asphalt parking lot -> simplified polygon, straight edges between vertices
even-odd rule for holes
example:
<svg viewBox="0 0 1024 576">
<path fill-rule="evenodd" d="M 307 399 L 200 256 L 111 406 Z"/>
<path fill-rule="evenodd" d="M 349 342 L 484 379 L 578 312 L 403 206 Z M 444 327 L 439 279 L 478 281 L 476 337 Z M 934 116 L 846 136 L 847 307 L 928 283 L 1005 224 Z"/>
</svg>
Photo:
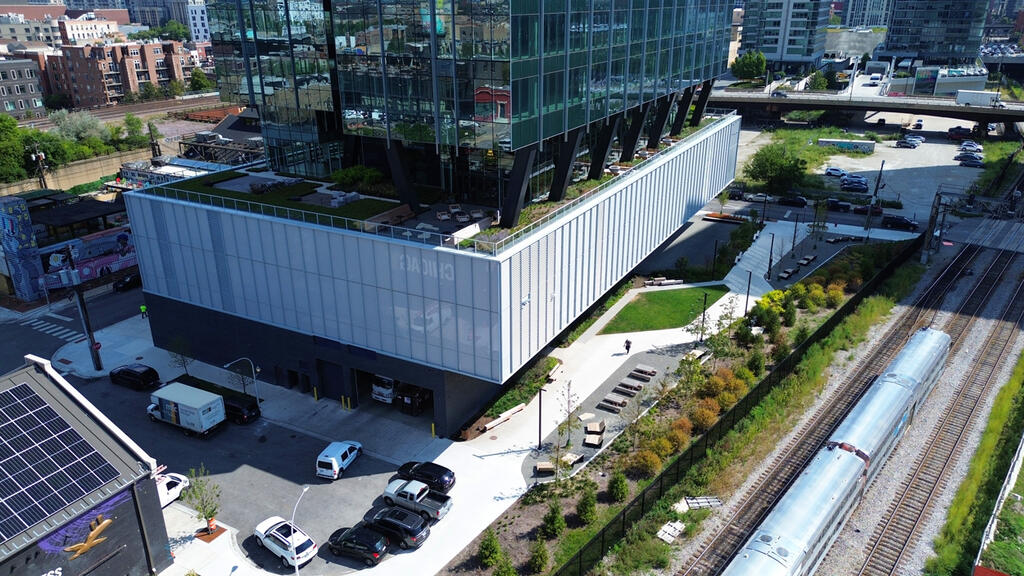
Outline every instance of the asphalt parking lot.
<svg viewBox="0 0 1024 576">
<path fill-rule="evenodd" d="M 829 166 L 836 166 L 853 173 L 865 176 L 872 190 L 883 160 L 884 166 L 882 181 L 886 186 L 878 194 L 884 200 L 900 200 L 905 208 L 898 210 L 886 208 L 886 213 L 900 214 L 922 222 L 927 219 L 935 193 L 940 185 L 946 188 L 964 190 L 981 174 L 981 169 L 962 167 L 953 158 L 957 153 L 960 143 L 946 139 L 947 128 L 959 125 L 970 127 L 970 123 L 953 119 L 919 116 L 913 116 L 913 120 L 924 119 L 924 129 L 912 131 L 925 137 L 926 141 L 915 149 L 895 148 L 895 141 L 883 141 L 877 144 L 872 155 L 863 157 L 833 156 L 829 163 L 816 170 L 820 174 Z M 888 116 L 887 127 L 877 130 L 882 134 L 896 131 L 901 121 L 911 121 L 909 114 L 878 114 L 871 118 Z M 826 182 L 838 188 L 838 178 L 826 178 Z"/>
<path fill-rule="evenodd" d="M 107 378 L 89 381 L 73 378 L 75 386 L 92 402 L 170 472 L 188 473 L 189 469 L 203 464 L 221 488 L 221 511 L 216 517 L 239 530 L 240 545 L 253 562 L 270 572 L 281 574 L 293 573 L 293 567 L 284 568 L 278 558 L 256 544 L 252 531 L 259 522 L 274 515 L 289 519 L 302 485 L 310 485 L 309 491 L 303 496 L 296 514 L 296 523 L 318 543 L 318 556 L 302 568 L 313 573 L 342 573 L 361 568 L 362 564 L 356 560 L 332 555 L 326 545 L 327 538 L 339 527 L 350 526 L 374 513 L 370 510 L 384 507 L 378 498 L 397 469 L 395 465 L 365 453 L 358 457 L 342 478 L 333 482 L 315 477 L 315 458 L 326 445 L 325 441 L 273 424 L 261 419 L 247 425 L 226 424 L 208 438 L 187 437 L 179 427 L 151 422 L 145 412 L 149 393 L 113 386 Z M 394 550 L 396 554 L 413 553 Z"/>
</svg>

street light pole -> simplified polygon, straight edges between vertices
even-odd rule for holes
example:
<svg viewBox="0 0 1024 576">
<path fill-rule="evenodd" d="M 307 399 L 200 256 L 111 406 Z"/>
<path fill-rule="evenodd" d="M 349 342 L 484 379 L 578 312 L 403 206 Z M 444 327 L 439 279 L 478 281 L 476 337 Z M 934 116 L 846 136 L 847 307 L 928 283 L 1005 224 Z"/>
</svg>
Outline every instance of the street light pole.
<svg viewBox="0 0 1024 576">
<path fill-rule="evenodd" d="M 773 259 L 774 245 L 775 235 L 774 233 L 770 233 L 772 237 L 768 263 L 768 268 L 765 277 L 766 279 L 770 280 L 771 274 L 771 270 L 773 263 Z"/>
<path fill-rule="evenodd" d="M 256 391 L 257 407 L 261 399 L 259 392 L 257 375 L 260 371 L 260 368 L 256 366 L 250 358 L 246 357 L 241 357 L 223 365 L 223 368 L 227 369 L 234 363 L 244 360 L 249 362 L 254 383 L 255 393 Z"/>
<path fill-rule="evenodd" d="M 703 343 L 704 337 L 705 320 L 706 314 L 707 303 L 708 293 L 704 291 L 703 296 L 703 304 L 701 324 L 700 335 L 700 342 Z"/>
<path fill-rule="evenodd" d="M 545 390 L 544 388 L 540 388 L 538 392 L 538 435 L 537 450 L 540 451 L 542 450 L 542 401 L 543 393 Z"/>
<path fill-rule="evenodd" d="M 299 576 L 299 564 L 295 548 L 294 536 L 289 538 L 289 539 L 292 558 L 296 576 Z M 291 526 L 294 531 L 295 525 L 295 517 L 298 506 L 304 494 L 308 491 L 309 487 L 308 485 L 304 485 L 293 509 L 291 520 Z"/>
</svg>

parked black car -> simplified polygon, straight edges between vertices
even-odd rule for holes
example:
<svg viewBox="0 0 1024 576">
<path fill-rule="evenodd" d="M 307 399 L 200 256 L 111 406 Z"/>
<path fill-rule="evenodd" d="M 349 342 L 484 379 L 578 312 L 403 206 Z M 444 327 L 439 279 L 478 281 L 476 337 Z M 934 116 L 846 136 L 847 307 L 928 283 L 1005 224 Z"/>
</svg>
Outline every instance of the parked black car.
<svg viewBox="0 0 1024 576">
<path fill-rule="evenodd" d="M 111 370 L 109 376 L 112 383 L 117 385 L 124 386 L 138 390 L 149 390 L 157 388 L 162 385 L 159 375 L 155 369 L 147 365 L 135 363 L 137 364 L 124 365 Z"/>
<path fill-rule="evenodd" d="M 333 554 L 347 556 L 360 560 L 368 567 L 376 566 L 387 552 L 389 548 L 390 542 L 387 536 L 362 522 L 350 528 L 341 528 L 333 533 L 328 542 L 328 547 Z"/>
<path fill-rule="evenodd" d="M 398 469 L 397 474 L 402 480 L 416 480 L 425 484 L 432 490 L 444 493 L 448 493 L 455 483 L 455 475 L 453 471 L 445 467 L 432 462 L 419 462 L 411 461 L 405 463 Z"/>
<path fill-rule="evenodd" d="M 852 207 L 850 203 L 837 200 L 838 199 L 827 199 L 827 208 L 829 211 L 850 212 Z"/>
<path fill-rule="evenodd" d="M 783 196 L 778 199 L 777 203 L 781 205 L 800 207 L 805 207 L 808 203 L 804 197 L 800 196 Z"/>
<path fill-rule="evenodd" d="M 369 524 L 373 529 L 387 535 L 391 542 L 397 544 L 402 550 L 420 547 L 430 534 L 429 522 L 416 513 L 398 507 L 388 507 L 377 513 Z"/>
<path fill-rule="evenodd" d="M 142 286 L 141 276 L 137 273 L 133 273 L 125 276 L 113 283 L 113 290 L 116 292 L 126 291 L 138 287 Z"/>
<path fill-rule="evenodd" d="M 882 224 L 885 228 L 902 229 L 912 231 L 916 231 L 918 228 L 918 223 L 903 216 L 895 215 L 885 215 L 882 220 Z"/>
<path fill-rule="evenodd" d="M 867 215 L 870 206 L 872 215 L 883 215 L 883 210 L 880 206 L 876 205 L 858 205 L 853 208 L 853 213 L 858 214 Z"/>
<path fill-rule="evenodd" d="M 257 419 L 261 416 L 261 411 L 255 398 L 244 396 L 224 396 L 225 412 L 227 419 L 238 424 L 246 424 Z"/>
<path fill-rule="evenodd" d="M 869 189 L 868 185 L 864 183 L 856 182 L 852 182 L 841 185 L 841 191 L 860 193 L 866 193 Z"/>
</svg>

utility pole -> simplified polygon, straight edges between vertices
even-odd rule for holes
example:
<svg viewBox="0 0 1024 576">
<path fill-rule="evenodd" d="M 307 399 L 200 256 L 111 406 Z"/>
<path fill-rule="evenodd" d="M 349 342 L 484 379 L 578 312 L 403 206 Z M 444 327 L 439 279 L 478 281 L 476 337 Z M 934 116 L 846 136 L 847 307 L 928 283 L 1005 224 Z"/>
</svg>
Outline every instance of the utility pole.
<svg viewBox="0 0 1024 576">
<path fill-rule="evenodd" d="M 88 341 L 90 353 L 93 361 L 95 371 L 103 371 L 103 366 L 99 353 L 99 344 L 96 342 L 95 337 L 88 314 L 84 294 L 81 288 L 80 279 L 75 266 L 70 245 L 65 247 L 65 254 L 68 260 L 68 273 L 72 289 L 76 298 L 77 306 Z"/>
<path fill-rule="evenodd" d="M 864 228 L 866 230 L 870 230 L 873 208 L 878 200 L 878 193 L 880 189 L 882 173 L 884 169 L 885 160 L 883 160 L 881 164 L 879 172 L 876 178 L 876 181 L 873 193 L 869 203 Z"/>
<path fill-rule="evenodd" d="M 771 239 L 771 244 L 768 263 L 768 268 L 765 277 L 766 280 L 770 280 L 771 274 L 771 270 L 773 263 L 773 255 L 774 249 L 775 233 L 770 233 L 772 238 Z"/>
<path fill-rule="evenodd" d="M 48 189 L 45 177 L 45 170 L 47 167 L 45 163 L 46 156 L 44 152 L 39 151 L 38 143 L 34 143 L 34 151 L 30 156 L 32 160 L 36 162 L 37 168 L 39 185 L 41 189 Z"/>
<path fill-rule="evenodd" d="M 794 223 L 793 244 L 793 249 L 791 253 L 793 259 L 796 259 L 796 252 L 795 248 L 797 244 L 797 235 L 799 222 L 800 218 L 800 214 L 798 212 L 796 215 L 796 219 Z"/>
</svg>

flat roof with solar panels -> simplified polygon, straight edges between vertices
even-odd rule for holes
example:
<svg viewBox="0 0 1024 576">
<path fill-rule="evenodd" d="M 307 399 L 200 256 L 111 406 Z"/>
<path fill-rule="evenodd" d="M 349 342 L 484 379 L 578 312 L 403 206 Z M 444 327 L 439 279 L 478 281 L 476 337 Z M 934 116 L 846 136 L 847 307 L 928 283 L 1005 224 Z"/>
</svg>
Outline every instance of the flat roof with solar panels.
<svg viewBox="0 0 1024 576">
<path fill-rule="evenodd" d="M 137 527 L 142 510 L 150 509 L 145 481 L 150 481 L 155 462 L 44 360 L 27 355 L 28 366 L 0 377 L 0 565 L 13 561 L 26 552 L 36 559 L 40 554 L 32 548 L 47 552 L 50 562 L 65 563 L 70 559 L 66 544 L 73 546 L 98 515 L 103 515 L 118 526 L 110 531 L 111 536 L 125 532 L 127 540 L 140 532 Z M 111 562 L 109 570 L 117 573 L 117 562 Z M 126 549 L 131 543 L 118 542 L 117 546 Z M 148 529 L 153 518 L 145 518 Z M 162 516 L 157 523 L 163 527 Z"/>
</svg>

